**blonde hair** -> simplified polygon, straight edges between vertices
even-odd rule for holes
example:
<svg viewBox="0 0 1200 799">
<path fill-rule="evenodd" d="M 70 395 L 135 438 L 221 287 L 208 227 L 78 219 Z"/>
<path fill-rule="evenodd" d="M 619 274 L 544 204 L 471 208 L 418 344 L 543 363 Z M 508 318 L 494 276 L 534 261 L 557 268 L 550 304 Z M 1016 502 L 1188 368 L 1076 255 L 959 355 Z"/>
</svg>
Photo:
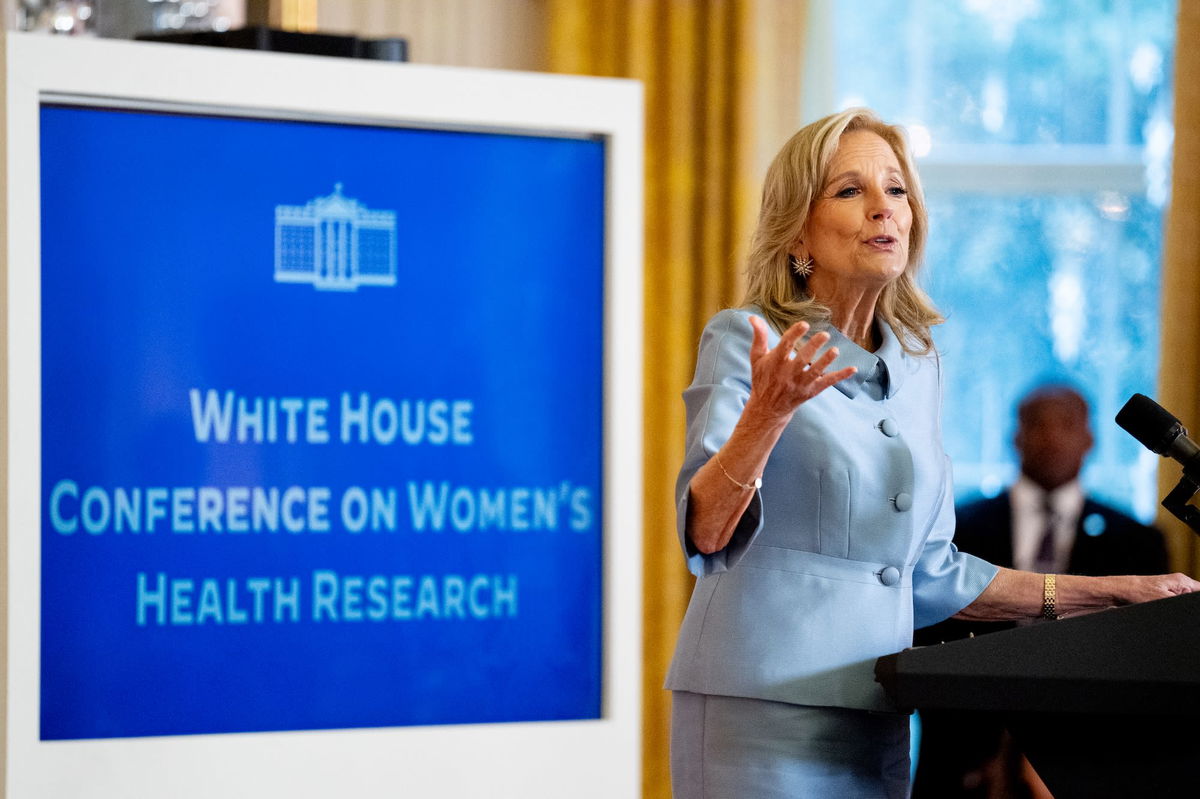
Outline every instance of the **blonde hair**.
<svg viewBox="0 0 1200 799">
<path fill-rule="evenodd" d="M 824 186 L 840 139 L 845 133 L 861 130 L 876 133 L 890 145 L 901 167 L 912 215 L 907 265 L 903 273 L 885 287 L 877 304 L 876 313 L 892 327 L 905 350 L 916 355 L 928 354 L 934 347 L 930 327 L 945 321 L 915 279 L 921 265 L 928 228 L 928 218 L 924 198 L 903 128 L 885 124 L 870 109 L 854 108 L 823 118 L 802 128 L 785 144 L 768 169 L 764 183 L 761 208 L 746 269 L 747 285 L 743 305 L 757 305 L 768 322 L 781 332 L 800 320 L 812 322 L 830 319 L 830 309 L 812 297 L 805 278 L 796 275 L 789 263 L 790 251 L 800 237 L 814 204 Z"/>
</svg>

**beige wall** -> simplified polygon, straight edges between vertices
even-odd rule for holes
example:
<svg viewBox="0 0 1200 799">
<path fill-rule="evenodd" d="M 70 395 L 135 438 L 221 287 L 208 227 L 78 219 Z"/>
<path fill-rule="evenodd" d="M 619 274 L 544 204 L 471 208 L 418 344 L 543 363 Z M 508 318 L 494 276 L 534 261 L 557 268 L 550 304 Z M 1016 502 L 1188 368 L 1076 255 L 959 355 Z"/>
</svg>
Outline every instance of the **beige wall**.
<svg viewBox="0 0 1200 799">
<path fill-rule="evenodd" d="M 541 0 L 320 0 L 317 9 L 317 30 L 328 33 L 348 33 L 366 38 L 403 37 L 409 41 L 409 61 L 418 63 L 536 71 L 544 69 L 545 29 Z"/>
</svg>

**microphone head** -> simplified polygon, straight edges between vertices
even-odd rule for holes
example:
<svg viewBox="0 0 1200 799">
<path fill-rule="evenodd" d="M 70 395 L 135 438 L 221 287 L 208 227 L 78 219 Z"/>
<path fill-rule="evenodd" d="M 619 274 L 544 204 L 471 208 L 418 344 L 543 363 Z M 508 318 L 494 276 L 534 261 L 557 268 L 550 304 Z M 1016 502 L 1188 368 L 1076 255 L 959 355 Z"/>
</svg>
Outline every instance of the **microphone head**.
<svg viewBox="0 0 1200 799">
<path fill-rule="evenodd" d="M 1187 432 L 1180 421 L 1150 398 L 1137 392 L 1129 399 L 1116 416 L 1116 423 L 1149 449 L 1157 454 L 1164 455 L 1168 453 L 1174 440 Z"/>
</svg>

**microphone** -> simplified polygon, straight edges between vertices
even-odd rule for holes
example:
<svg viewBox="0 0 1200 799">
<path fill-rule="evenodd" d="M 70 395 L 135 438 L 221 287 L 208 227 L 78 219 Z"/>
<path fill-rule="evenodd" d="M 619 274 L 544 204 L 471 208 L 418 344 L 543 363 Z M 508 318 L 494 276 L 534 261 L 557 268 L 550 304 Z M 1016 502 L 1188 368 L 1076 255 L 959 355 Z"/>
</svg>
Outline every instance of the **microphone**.
<svg viewBox="0 0 1200 799">
<path fill-rule="evenodd" d="M 1136 392 L 1116 415 L 1116 423 L 1154 453 L 1169 457 L 1183 464 L 1186 474 L 1193 471 L 1200 475 L 1200 446 L 1188 437 L 1186 429 L 1180 421 L 1150 398 Z"/>
<path fill-rule="evenodd" d="M 1116 415 L 1116 423 L 1154 453 L 1173 458 L 1183 465 L 1183 473 L 1178 484 L 1162 501 L 1162 506 L 1200 535 L 1200 510 L 1190 502 L 1200 488 L 1200 446 L 1187 436 L 1187 431 L 1181 422 L 1151 399 L 1141 394 L 1134 394 Z"/>
</svg>

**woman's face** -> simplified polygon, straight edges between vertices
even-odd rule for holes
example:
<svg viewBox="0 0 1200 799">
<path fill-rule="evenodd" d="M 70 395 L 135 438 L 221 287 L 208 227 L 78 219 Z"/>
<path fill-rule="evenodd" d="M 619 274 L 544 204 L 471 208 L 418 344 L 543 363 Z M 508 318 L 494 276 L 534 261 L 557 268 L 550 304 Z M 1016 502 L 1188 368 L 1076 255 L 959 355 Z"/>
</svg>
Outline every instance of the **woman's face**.
<svg viewBox="0 0 1200 799">
<path fill-rule="evenodd" d="M 828 181 L 822 188 L 808 218 L 801 240 L 797 242 L 793 254 L 812 258 L 814 263 L 809 285 L 815 294 L 826 294 L 819 289 L 847 288 L 851 284 L 879 287 L 899 277 L 907 266 L 912 213 L 900 164 L 890 145 L 876 133 L 859 130 L 843 134 L 831 164 Z"/>
</svg>

